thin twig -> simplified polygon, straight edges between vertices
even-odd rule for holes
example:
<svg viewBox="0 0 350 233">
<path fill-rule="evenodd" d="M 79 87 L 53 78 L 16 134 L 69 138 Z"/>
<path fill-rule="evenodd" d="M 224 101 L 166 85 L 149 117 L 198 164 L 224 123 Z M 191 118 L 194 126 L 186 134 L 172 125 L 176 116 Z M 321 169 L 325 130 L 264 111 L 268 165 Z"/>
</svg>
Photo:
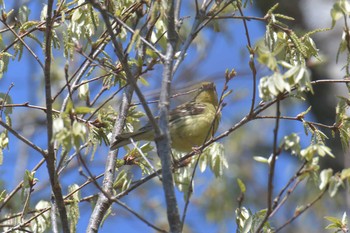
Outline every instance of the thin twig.
<svg viewBox="0 0 350 233">
<path fill-rule="evenodd" d="M 275 204 L 278 203 L 277 205 L 273 207 L 271 212 L 269 216 L 269 218 L 272 218 L 277 212 L 284 204 L 300 183 L 303 181 L 301 180 L 297 180 L 293 185 L 287 192 L 285 196 L 283 198 L 279 203 L 276 201 L 274 201 Z"/>
<path fill-rule="evenodd" d="M 33 109 L 41 110 L 46 113 L 46 107 L 38 106 L 29 104 L 28 102 L 24 102 L 26 103 L 12 104 L 5 104 L 4 107 L 9 107 L 13 108 L 18 107 L 25 107 Z M 58 112 L 60 111 L 52 109 L 54 110 L 51 110 L 55 113 L 60 113 Z"/>
<path fill-rule="evenodd" d="M 164 60 L 165 56 L 152 44 L 144 38 L 141 36 L 140 35 L 140 40 L 144 43 L 151 49 L 156 53 L 161 60 Z M 114 15 L 108 12 L 105 13 L 111 18 L 118 22 L 120 24 L 126 29 L 134 35 L 135 33 L 136 32 L 125 23 L 125 22 Z"/>
<path fill-rule="evenodd" d="M 169 232 L 156 226 L 149 221 L 147 220 L 138 213 L 132 209 L 124 203 L 120 201 L 117 199 L 115 199 L 114 202 L 121 206 L 132 214 L 147 225 L 154 229 L 154 230 L 165 233 L 167 233 Z"/>
<path fill-rule="evenodd" d="M 11 133 L 17 138 L 24 143 L 38 152 L 43 156 L 45 157 L 47 154 L 47 152 L 41 148 L 25 137 L 19 133 L 10 126 L 0 119 L 0 125 L 3 127 Z"/>
<path fill-rule="evenodd" d="M 178 29 L 180 25 L 181 27 L 180 17 L 180 13 L 182 0 L 176 0 L 176 4 L 174 12 L 175 22 L 175 23 L 177 27 Z"/>
<path fill-rule="evenodd" d="M 41 62 L 39 58 L 31 48 L 27 44 L 22 38 L 22 37 L 17 34 L 6 22 L 0 19 L 0 22 L 2 22 L 15 36 L 24 46 L 35 59 L 43 70 L 44 70 L 44 66 L 42 62 Z"/>
<path fill-rule="evenodd" d="M 127 85 L 125 85 L 123 86 L 116 91 L 109 97 L 99 105 L 99 107 L 95 109 L 87 119 L 87 121 L 90 121 L 95 114 L 97 114 L 100 109 L 115 97 L 120 91 L 124 89 Z"/>
<path fill-rule="evenodd" d="M 259 233 L 268 219 L 270 214 L 271 214 L 273 205 L 273 201 L 272 199 L 274 188 L 275 168 L 276 160 L 279 153 L 277 144 L 278 139 L 278 135 L 280 120 L 280 102 L 279 97 L 277 97 L 276 110 L 275 129 L 274 127 L 273 134 L 274 132 L 273 141 L 273 152 L 269 165 L 270 166 L 269 171 L 268 179 L 267 196 L 267 210 L 264 218 L 261 222 L 257 228 L 256 232 Z"/>
<path fill-rule="evenodd" d="M 247 40 L 248 48 L 250 56 L 249 62 L 249 66 L 252 72 L 253 79 L 252 80 L 253 87 L 252 90 L 252 98 L 251 105 L 249 113 L 250 116 L 253 113 L 256 99 L 256 84 L 257 76 L 256 78 L 257 72 L 255 65 L 255 51 L 252 46 L 250 37 L 247 23 L 245 18 L 243 17 L 244 15 L 239 2 L 238 4 L 237 2 L 237 6 L 240 13 L 243 18 L 244 19 L 242 19 L 245 30 L 245 32 Z"/>
<path fill-rule="evenodd" d="M 143 159 L 147 164 L 153 171 L 153 172 L 157 173 L 156 169 L 155 168 L 146 156 L 142 151 L 137 145 L 133 139 L 131 138 L 129 139 L 134 147 L 135 149 L 136 147 L 136 149 Z M 158 177 L 160 181 L 162 180 L 159 174 L 157 174 Z"/>
<path fill-rule="evenodd" d="M 281 198 L 283 194 L 292 183 L 302 174 L 301 172 L 307 163 L 306 159 L 303 164 L 300 167 L 295 174 L 287 183 L 280 191 L 279 193 L 274 200 L 273 210 L 269 217 L 271 218 L 277 211 L 281 205 L 281 203 L 279 203 L 279 201 Z M 288 191 L 289 194 L 287 194 L 288 196 L 290 195 L 292 191 Z M 293 188 L 292 190 L 294 190 Z"/>
<path fill-rule="evenodd" d="M 44 209 L 38 210 L 36 210 L 37 214 L 34 215 L 30 218 L 23 222 L 22 222 L 16 226 L 13 227 L 4 232 L 4 233 L 8 233 L 13 232 L 22 228 L 25 226 L 28 226 L 29 223 L 35 220 L 40 216 L 46 212 L 51 210 L 52 208 L 51 206 Z M 63 198 L 65 199 L 63 200 L 67 200 L 73 195 L 84 187 L 93 182 L 93 180 L 89 180 L 85 182 L 76 189 Z M 95 177 L 95 181 L 103 176 L 103 174 Z M 82 198 L 81 201 L 86 201 L 87 198 Z M 42 161 L 44 161 L 43 159 Z"/>
<path fill-rule="evenodd" d="M 335 129 L 335 126 L 333 125 L 328 125 L 316 122 L 311 121 L 307 121 L 298 117 L 282 116 L 280 116 L 280 119 L 283 120 L 290 120 L 303 122 L 308 124 L 311 125 L 317 126 L 329 129 Z M 276 119 L 276 116 L 256 116 L 255 119 Z"/>
<path fill-rule="evenodd" d="M 276 229 L 275 232 L 279 232 L 281 230 L 292 222 L 307 210 L 311 207 L 318 201 L 321 199 L 328 189 L 328 185 L 327 187 L 323 189 L 321 193 L 316 197 L 311 202 L 304 206 L 304 208 L 300 209 L 296 212 L 295 213 L 293 217 L 292 217 L 288 220 L 281 226 Z"/>
<path fill-rule="evenodd" d="M 12 198 L 21 188 L 24 182 L 25 181 L 21 181 L 12 191 L 11 193 L 7 194 L 3 201 L 1 203 L 0 208 L 0 212 L 3 209 Z M 31 172 L 35 172 L 36 171 L 44 164 L 45 160 L 46 159 L 41 159 L 38 164 L 31 170 Z"/>
</svg>

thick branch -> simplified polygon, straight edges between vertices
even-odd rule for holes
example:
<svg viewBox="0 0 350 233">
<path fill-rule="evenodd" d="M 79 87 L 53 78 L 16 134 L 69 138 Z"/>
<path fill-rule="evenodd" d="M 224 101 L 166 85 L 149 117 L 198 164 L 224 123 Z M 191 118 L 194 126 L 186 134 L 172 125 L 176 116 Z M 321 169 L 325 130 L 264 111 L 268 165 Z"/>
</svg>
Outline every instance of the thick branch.
<svg viewBox="0 0 350 233">
<path fill-rule="evenodd" d="M 58 210 L 62 226 L 62 231 L 65 233 L 69 233 L 69 226 L 66 209 L 64 203 L 62 192 L 55 166 L 56 162 L 54 146 L 53 141 L 53 114 L 51 92 L 51 59 L 52 29 L 53 31 L 52 22 L 52 18 L 53 0 L 48 0 L 47 15 L 46 21 L 45 40 L 45 62 L 44 69 L 45 89 L 47 118 L 47 138 L 48 150 L 46 158 L 47 167 L 50 179 L 53 195 L 53 205 L 57 205 Z"/>
<path fill-rule="evenodd" d="M 177 40 L 177 34 L 175 30 L 174 1 L 168 1 L 168 9 L 167 13 L 168 17 L 168 38 L 167 51 L 164 66 L 162 85 L 160 96 L 159 110 L 160 112 L 159 117 L 160 117 L 159 121 L 160 133 L 156 131 L 155 140 L 157 147 L 157 151 L 161 161 L 162 169 L 162 179 L 167 209 L 167 215 L 170 228 L 170 232 L 174 233 L 181 232 L 181 223 L 176 198 L 174 188 L 174 184 L 171 166 L 172 165 L 171 156 L 171 152 L 168 116 L 169 116 L 169 105 L 171 81 L 173 76 L 174 58 Z"/>
<path fill-rule="evenodd" d="M 130 85 L 127 90 L 123 98 L 119 117 L 115 125 L 112 137 L 114 139 L 116 135 L 121 133 L 125 122 L 125 118 L 127 113 L 129 104 L 130 104 L 133 91 L 134 89 L 137 94 L 141 102 L 150 121 L 153 125 L 155 132 L 159 131 L 158 127 L 154 118 L 141 91 L 137 86 L 135 77 L 137 72 L 132 72 L 128 63 L 127 58 L 124 53 L 121 44 L 117 40 L 111 23 L 109 19 L 109 15 L 105 8 L 97 1 L 92 0 L 88 1 L 97 9 L 99 10 L 102 16 L 106 26 L 108 34 L 110 35 L 116 54 L 121 64 L 126 75 L 127 80 Z M 100 194 L 89 223 L 87 232 L 97 232 L 103 218 L 107 210 L 110 206 L 112 202 L 108 197 L 101 192 Z M 105 174 L 103 184 L 103 191 L 110 195 L 112 194 L 113 182 L 115 175 L 116 160 L 117 156 L 115 151 L 110 151 L 107 158 L 105 170 Z"/>
</svg>

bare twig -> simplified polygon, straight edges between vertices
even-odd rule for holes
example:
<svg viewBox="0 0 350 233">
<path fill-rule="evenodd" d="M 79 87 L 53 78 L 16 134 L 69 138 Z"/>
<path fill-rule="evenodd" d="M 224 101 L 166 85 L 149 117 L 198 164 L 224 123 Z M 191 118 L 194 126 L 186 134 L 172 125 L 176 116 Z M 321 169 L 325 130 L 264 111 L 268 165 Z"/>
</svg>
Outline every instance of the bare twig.
<svg viewBox="0 0 350 233">
<path fill-rule="evenodd" d="M 281 230 L 292 222 L 307 210 L 311 207 L 318 201 L 321 199 L 328 189 L 328 186 L 322 190 L 319 195 L 315 197 L 312 201 L 304 206 L 304 208 L 300 209 L 296 212 L 295 213 L 293 217 L 292 217 L 288 220 L 281 226 L 276 229 L 275 232 L 277 232 L 281 231 Z"/>
<path fill-rule="evenodd" d="M 28 102 L 24 102 L 26 103 L 12 104 L 5 104 L 4 107 L 9 107 L 13 108 L 18 107 L 25 107 L 34 109 L 41 110 L 46 113 L 46 107 L 38 106 L 29 104 Z M 53 109 L 52 111 L 55 113 L 59 113 L 59 111 Z"/>
<path fill-rule="evenodd" d="M 278 202 L 277 200 L 273 202 L 278 205 L 274 206 L 273 206 L 272 210 L 269 216 L 269 218 L 273 217 L 277 212 L 283 205 L 294 191 L 301 182 L 303 180 L 297 180 L 290 189 L 289 188 L 286 194 L 280 202 Z"/>
<path fill-rule="evenodd" d="M 136 149 L 141 156 L 142 158 L 146 163 L 153 171 L 154 172 L 155 172 L 158 173 L 157 172 L 155 168 L 146 156 L 142 151 L 137 145 L 133 139 L 131 137 L 130 140 L 132 144 Z M 162 180 L 159 174 L 157 174 L 159 179 L 160 181 Z"/>
<path fill-rule="evenodd" d="M 24 46 L 35 59 L 43 70 L 44 70 L 44 66 L 42 62 L 41 62 L 39 58 L 35 53 L 27 44 L 22 38 L 22 37 L 17 34 L 5 21 L 1 20 L 0 20 L 15 36 Z"/>
<path fill-rule="evenodd" d="M 127 86 L 125 85 L 123 86 L 115 92 L 102 103 L 100 104 L 98 108 L 96 108 L 92 114 L 87 118 L 87 121 L 91 120 L 93 116 L 97 113 L 98 113 L 98 111 L 110 101 L 122 90 Z"/>
<path fill-rule="evenodd" d="M 287 199 L 294 190 L 301 180 L 296 182 L 296 183 L 288 192 L 282 201 L 280 203 L 279 201 L 281 198 L 283 194 L 292 183 L 302 174 L 301 172 L 307 163 L 307 161 L 304 161 L 304 162 L 300 167 L 295 174 L 280 191 L 279 193 L 274 200 L 273 208 L 272 208 L 273 210 L 270 215 L 269 217 L 271 218 L 277 211 Z"/>
<path fill-rule="evenodd" d="M 141 35 L 140 38 L 143 43 L 144 43 L 156 53 L 162 61 L 165 58 L 163 54 L 155 47 L 149 42 L 144 38 Z M 117 17 L 113 15 L 108 12 L 106 13 L 112 18 L 119 23 L 130 32 L 133 34 L 135 34 L 135 31 L 131 28 L 124 22 Z"/>
<path fill-rule="evenodd" d="M 335 129 L 335 126 L 333 125 L 328 125 L 316 122 L 311 121 L 307 121 L 299 117 L 281 116 L 280 115 L 280 119 L 283 120 L 291 120 L 303 122 L 310 125 L 322 127 L 322 128 L 333 129 L 331 130 Z M 276 116 L 256 116 L 255 119 L 276 119 Z"/>
<path fill-rule="evenodd" d="M 256 77 L 257 73 L 255 65 L 255 51 L 253 47 L 252 46 L 249 33 L 248 26 L 246 20 L 243 16 L 244 16 L 243 12 L 241 8 L 240 3 L 237 3 L 237 6 L 240 13 L 243 18 L 244 19 L 242 19 L 245 30 L 245 32 L 247 40 L 248 48 L 250 56 L 249 62 L 249 66 L 252 72 L 253 79 L 252 80 L 253 87 L 252 90 L 252 98 L 250 110 L 249 115 L 250 115 L 253 113 L 256 99 Z"/>
<path fill-rule="evenodd" d="M 138 213 L 132 209 L 124 203 L 120 201 L 117 199 L 115 199 L 114 202 L 121 206 L 132 214 L 136 217 L 141 221 L 155 230 L 159 232 L 166 233 L 168 233 L 169 232 L 156 226 L 149 221 L 147 220 Z"/>
<path fill-rule="evenodd" d="M 0 125 L 10 132 L 11 133 L 16 137 L 27 145 L 35 150 L 45 157 L 47 154 L 47 152 L 41 148 L 39 147 L 28 139 L 19 133 L 10 126 L 4 122 L 0 119 Z"/>
<path fill-rule="evenodd" d="M 268 181 L 267 194 L 267 210 L 264 218 L 261 222 L 257 228 L 256 232 L 259 233 L 268 219 L 272 211 L 273 204 L 272 195 L 273 197 L 274 186 L 273 182 L 274 182 L 275 169 L 275 165 L 278 154 L 279 154 L 278 149 L 278 141 L 277 143 L 278 137 L 278 132 L 279 128 L 280 118 L 279 118 L 281 114 L 280 111 L 280 102 L 279 97 L 277 97 L 276 110 L 276 114 L 275 127 L 273 131 L 274 132 L 273 143 L 273 151 L 270 162 L 269 163 L 270 168 L 269 169 Z"/>
</svg>

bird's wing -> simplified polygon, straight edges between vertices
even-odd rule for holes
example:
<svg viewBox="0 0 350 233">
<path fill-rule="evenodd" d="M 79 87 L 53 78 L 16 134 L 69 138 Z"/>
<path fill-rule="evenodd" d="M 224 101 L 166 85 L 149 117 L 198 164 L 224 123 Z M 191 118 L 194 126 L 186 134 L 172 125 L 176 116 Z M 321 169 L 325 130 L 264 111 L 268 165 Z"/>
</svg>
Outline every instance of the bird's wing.
<svg viewBox="0 0 350 233">
<path fill-rule="evenodd" d="M 192 102 L 185 103 L 180 105 L 171 111 L 169 115 L 170 116 L 169 120 L 170 122 L 180 117 L 188 116 L 192 115 L 197 115 L 203 113 L 205 110 L 206 106 L 207 105 L 196 102 L 192 101 Z"/>
</svg>

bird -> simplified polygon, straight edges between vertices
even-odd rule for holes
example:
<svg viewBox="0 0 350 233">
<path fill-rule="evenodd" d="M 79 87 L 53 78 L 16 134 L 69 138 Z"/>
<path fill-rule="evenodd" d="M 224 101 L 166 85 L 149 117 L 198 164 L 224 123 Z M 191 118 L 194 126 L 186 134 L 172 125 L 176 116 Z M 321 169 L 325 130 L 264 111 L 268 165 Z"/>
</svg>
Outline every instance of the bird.
<svg viewBox="0 0 350 233">
<path fill-rule="evenodd" d="M 171 147 L 179 152 L 190 152 L 195 148 L 202 145 L 217 131 L 221 116 L 221 114 L 218 110 L 219 102 L 215 84 L 212 82 L 201 82 L 195 90 L 195 95 L 193 99 L 178 106 L 169 113 L 169 131 L 171 139 Z M 154 141 L 154 132 L 152 124 L 148 123 L 136 131 L 128 133 L 123 133 L 116 137 L 110 148 L 111 151 L 131 143 L 130 138 L 134 141 L 142 141 L 140 140 L 150 141 Z"/>
</svg>

